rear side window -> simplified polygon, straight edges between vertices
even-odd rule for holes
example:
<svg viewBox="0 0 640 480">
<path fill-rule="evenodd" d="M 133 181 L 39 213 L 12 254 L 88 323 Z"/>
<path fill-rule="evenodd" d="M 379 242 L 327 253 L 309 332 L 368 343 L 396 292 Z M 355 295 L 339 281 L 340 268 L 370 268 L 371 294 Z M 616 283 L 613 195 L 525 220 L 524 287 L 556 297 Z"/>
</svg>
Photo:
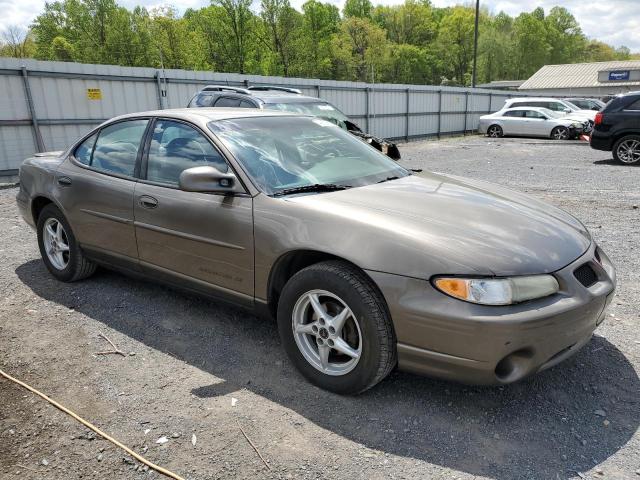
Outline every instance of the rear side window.
<svg viewBox="0 0 640 480">
<path fill-rule="evenodd" d="M 149 120 L 144 119 L 119 122 L 105 127 L 100 132 L 94 150 L 90 165 L 94 168 L 105 172 L 128 176 L 133 176 L 138 152 Z"/>
<path fill-rule="evenodd" d="M 242 108 L 257 108 L 255 107 L 257 106 L 250 102 L 245 100 L 241 100 L 239 107 Z"/>
<path fill-rule="evenodd" d="M 627 110 L 635 110 L 640 111 L 640 98 L 626 107 Z"/>
<path fill-rule="evenodd" d="M 97 133 L 88 138 L 77 147 L 74 153 L 74 156 L 77 161 L 85 165 L 90 165 L 91 157 L 95 143 L 98 134 Z"/>
<path fill-rule="evenodd" d="M 503 114 L 503 116 L 508 117 L 523 117 L 523 115 L 524 111 L 520 110 L 516 110 L 514 111 L 508 111 Z"/>
<path fill-rule="evenodd" d="M 216 101 L 215 106 L 216 107 L 239 107 L 240 105 L 240 99 L 236 98 L 228 97 L 221 97 Z"/>
<path fill-rule="evenodd" d="M 191 107 L 212 107 L 214 97 L 210 94 L 197 94 L 191 101 L 189 105 Z"/>
</svg>

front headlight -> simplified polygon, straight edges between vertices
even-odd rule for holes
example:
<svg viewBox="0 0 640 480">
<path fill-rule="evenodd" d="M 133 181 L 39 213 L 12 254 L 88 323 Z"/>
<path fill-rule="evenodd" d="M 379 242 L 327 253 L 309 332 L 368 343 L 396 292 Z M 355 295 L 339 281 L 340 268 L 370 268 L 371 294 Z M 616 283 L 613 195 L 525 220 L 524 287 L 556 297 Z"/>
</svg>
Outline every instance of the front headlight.
<svg viewBox="0 0 640 480">
<path fill-rule="evenodd" d="M 575 128 L 582 128 L 583 126 L 583 124 L 577 122 L 572 124 L 572 126 Z"/>
<path fill-rule="evenodd" d="M 551 275 L 535 275 L 504 278 L 473 278 L 439 277 L 434 279 L 433 284 L 440 291 L 455 298 L 469 302 L 486 305 L 508 305 L 548 296 L 558 292 L 559 288 L 557 280 Z"/>
</svg>

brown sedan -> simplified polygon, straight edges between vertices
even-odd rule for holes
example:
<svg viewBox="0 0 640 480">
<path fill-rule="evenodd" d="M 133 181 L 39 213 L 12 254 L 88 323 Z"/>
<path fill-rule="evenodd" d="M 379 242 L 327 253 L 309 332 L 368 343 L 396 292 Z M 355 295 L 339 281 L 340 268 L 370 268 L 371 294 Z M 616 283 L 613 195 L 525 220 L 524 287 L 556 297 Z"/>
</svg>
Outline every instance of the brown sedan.
<svg viewBox="0 0 640 480">
<path fill-rule="evenodd" d="M 141 113 L 118 117 L 95 129 L 64 152 L 37 155 L 22 164 L 17 202 L 26 221 L 37 229 L 40 250 L 48 270 L 62 282 L 89 277 L 99 265 L 148 276 L 173 285 L 243 305 L 277 319 L 284 348 L 297 368 L 314 384 L 341 393 L 360 393 L 383 379 L 397 365 L 402 369 L 477 384 L 509 383 L 561 362 L 589 341 L 614 293 L 616 275 L 612 264 L 581 223 L 567 213 L 526 196 L 492 184 L 431 173 L 416 175 L 326 120 L 310 117 L 246 109 L 185 109 Z"/>
</svg>

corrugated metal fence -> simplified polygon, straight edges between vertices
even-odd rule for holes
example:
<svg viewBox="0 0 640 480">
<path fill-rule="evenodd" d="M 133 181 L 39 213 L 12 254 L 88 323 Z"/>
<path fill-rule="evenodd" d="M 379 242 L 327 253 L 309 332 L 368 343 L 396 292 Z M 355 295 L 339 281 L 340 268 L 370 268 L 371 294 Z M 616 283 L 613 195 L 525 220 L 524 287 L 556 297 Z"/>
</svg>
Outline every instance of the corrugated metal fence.
<svg viewBox="0 0 640 480">
<path fill-rule="evenodd" d="M 252 85 L 277 85 L 300 88 L 304 94 L 323 98 L 336 106 L 368 132 L 385 138 L 404 140 L 469 132 L 476 129 L 479 116 L 500 109 L 506 98 L 516 96 L 510 92 L 475 89 L 416 85 L 382 84 L 218 73 L 201 71 L 171 70 L 161 71 L 157 69 L 0 58 L 0 175 L 15 175 L 22 160 L 37 151 L 63 149 L 89 129 L 116 115 L 144 110 L 184 107 L 195 93 L 205 84 Z"/>
</svg>

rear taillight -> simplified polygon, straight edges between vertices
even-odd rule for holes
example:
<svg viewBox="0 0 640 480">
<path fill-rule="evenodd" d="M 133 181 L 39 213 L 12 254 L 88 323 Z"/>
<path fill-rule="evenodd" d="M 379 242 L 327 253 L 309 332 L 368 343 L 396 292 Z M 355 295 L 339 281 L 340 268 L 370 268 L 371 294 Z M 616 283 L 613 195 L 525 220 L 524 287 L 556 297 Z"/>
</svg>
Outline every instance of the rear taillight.
<svg viewBox="0 0 640 480">
<path fill-rule="evenodd" d="M 597 112 L 595 116 L 594 123 L 594 125 L 598 125 L 602 124 L 603 119 L 604 115 L 602 112 Z"/>
</svg>

